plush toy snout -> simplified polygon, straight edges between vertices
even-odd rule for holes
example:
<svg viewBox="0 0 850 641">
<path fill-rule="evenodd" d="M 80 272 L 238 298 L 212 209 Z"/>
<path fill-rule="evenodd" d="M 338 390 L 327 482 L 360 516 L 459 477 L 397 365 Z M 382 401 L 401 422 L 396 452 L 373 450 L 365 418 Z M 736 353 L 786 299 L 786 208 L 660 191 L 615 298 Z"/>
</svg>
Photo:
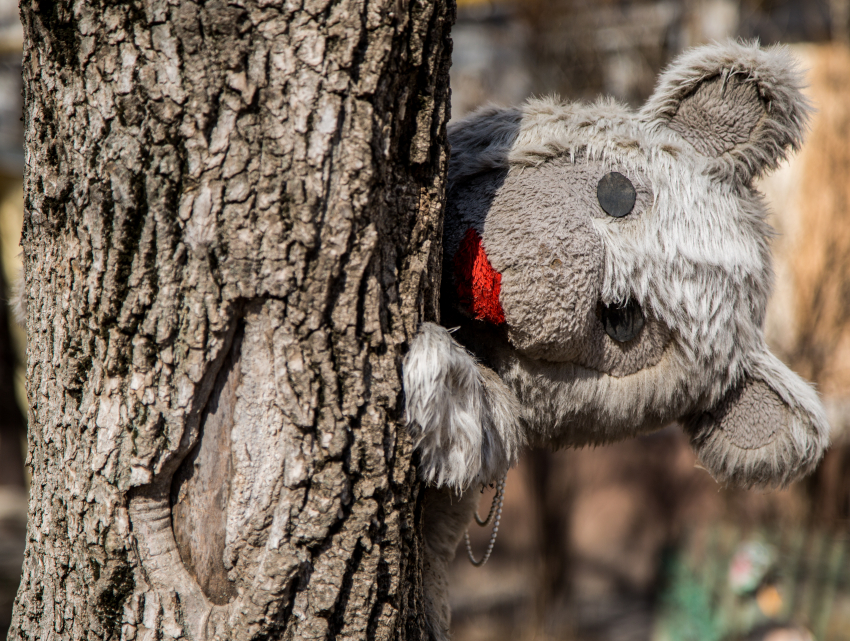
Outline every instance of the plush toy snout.
<svg viewBox="0 0 850 641">
<path fill-rule="evenodd" d="M 483 246 L 480 234 L 473 228 L 468 228 L 454 257 L 454 281 L 456 285 L 459 307 L 474 319 L 498 326 L 505 325 L 506 319 L 500 298 L 501 292 L 502 275 L 493 268 Z M 619 343 L 627 343 L 639 335 L 645 324 L 645 315 L 640 304 L 634 299 L 607 304 L 600 299 L 596 304 L 595 318 L 609 337 Z M 557 269 L 571 269 L 561 258 L 555 257 L 542 268 Z M 586 339 L 586 333 L 578 337 L 556 336 L 561 349 L 574 338 Z M 592 323 L 588 309 L 582 314 Z M 567 350 L 566 361 L 576 354 Z M 565 298 L 573 293 L 569 290 L 562 293 Z M 589 296 L 584 302 L 593 303 Z"/>
<path fill-rule="evenodd" d="M 468 228 L 454 257 L 454 281 L 456 285 L 459 307 L 474 319 L 498 326 L 506 324 L 505 314 L 500 300 L 502 275 L 493 268 L 483 246 L 480 234 L 473 228 Z M 633 299 L 607 304 L 600 299 L 596 301 L 595 318 L 609 337 L 619 343 L 628 343 L 639 336 L 645 324 L 646 318 L 640 303 Z M 561 335 L 557 337 L 559 350 L 566 361 L 578 357 L 577 352 L 564 348 L 571 342 L 580 342 L 586 340 L 588 328 L 582 328 L 586 332 L 578 336 Z M 556 256 L 546 265 L 544 256 L 542 268 L 570 270 L 571 265 Z M 582 315 L 594 324 L 587 308 Z M 565 297 L 571 296 L 572 290 L 561 293 Z M 552 357 L 551 346 L 547 346 L 546 352 Z M 534 349 L 525 348 L 527 352 L 534 353 Z M 583 302 L 593 303 L 589 297 Z M 613 202 L 612 209 L 619 206 Z"/>
</svg>

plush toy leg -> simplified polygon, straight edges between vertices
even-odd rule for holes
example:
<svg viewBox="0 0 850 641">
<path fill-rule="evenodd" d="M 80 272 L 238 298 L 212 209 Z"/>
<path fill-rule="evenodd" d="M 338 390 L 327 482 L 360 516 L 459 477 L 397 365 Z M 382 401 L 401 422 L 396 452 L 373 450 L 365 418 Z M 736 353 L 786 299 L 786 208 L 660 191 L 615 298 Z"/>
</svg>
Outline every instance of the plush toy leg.
<svg viewBox="0 0 850 641">
<path fill-rule="evenodd" d="M 477 507 L 480 494 L 477 490 L 470 490 L 460 495 L 447 488 L 427 488 L 424 500 L 423 513 L 423 531 L 426 550 L 423 570 L 424 594 L 427 622 L 427 628 L 431 641 L 446 641 L 450 640 L 449 627 L 451 614 L 448 597 L 448 568 L 455 556 L 456 551 Z"/>
<path fill-rule="evenodd" d="M 425 544 L 424 573 L 424 593 L 428 631 L 432 641 L 448 641 L 450 616 L 447 587 L 447 573 L 463 534 L 470 522 L 480 497 L 478 488 L 501 479 L 508 468 L 513 465 L 525 441 L 519 423 L 520 406 L 514 395 L 493 371 L 483 366 L 441 326 L 425 322 L 412 344 L 404 364 L 404 384 L 408 425 L 420 456 L 419 472 L 422 479 L 429 484 L 424 498 L 423 523 Z"/>
</svg>

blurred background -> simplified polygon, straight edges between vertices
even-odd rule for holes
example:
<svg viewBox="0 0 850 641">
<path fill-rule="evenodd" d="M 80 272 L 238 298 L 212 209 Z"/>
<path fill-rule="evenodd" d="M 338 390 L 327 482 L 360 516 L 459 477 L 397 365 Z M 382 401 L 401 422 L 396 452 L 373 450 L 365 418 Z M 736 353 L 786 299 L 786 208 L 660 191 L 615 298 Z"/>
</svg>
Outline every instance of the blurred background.
<svg viewBox="0 0 850 641">
<path fill-rule="evenodd" d="M 482 568 L 471 567 L 461 547 L 451 577 L 454 640 L 670 641 L 850 641 L 850 155 L 850 0 L 635 0 L 458 0 L 458 21 L 453 31 L 452 116 L 458 119 L 486 102 L 516 104 L 529 96 L 555 93 L 571 101 L 608 93 L 636 108 L 651 94 L 658 72 L 684 48 L 728 37 L 759 38 L 763 44 L 789 43 L 808 72 L 809 94 L 817 109 L 804 150 L 760 185 L 771 203 L 777 280 L 766 327 L 772 347 L 791 367 L 818 385 L 828 409 L 834 444 L 814 476 L 781 492 L 762 493 L 721 488 L 699 468 L 681 431 L 675 425 L 651 436 L 607 447 L 554 453 L 533 451 L 509 474 L 502 526 L 492 559 Z M 24 334 L 6 305 L 0 305 L 0 638 L 5 638 L 21 567 L 25 532 L 27 481 L 23 464 L 26 401 L 21 367 L 25 354 Z M 0 300 L 9 301 L 20 272 L 19 242 L 22 214 L 21 31 L 16 0 L 0 0 Z M 472 527 L 472 546 L 481 555 L 490 530 Z M 486 512 L 493 492 L 482 494 L 481 511 Z"/>
<path fill-rule="evenodd" d="M 777 235 L 773 243 L 777 280 L 766 325 L 773 350 L 797 372 L 816 383 L 828 408 L 834 444 L 815 475 L 781 492 L 764 493 L 721 488 L 698 466 L 681 430 L 675 425 L 651 436 L 598 449 L 530 453 L 508 476 L 504 513 L 494 554 L 484 568 L 472 568 L 461 546 L 451 576 L 454 641 L 504 640 L 667 641 L 850 641 L 850 180 L 850 0 L 502 0 L 459 0 L 458 21 L 453 31 L 452 116 L 456 120 L 485 103 L 515 104 L 532 95 L 558 94 L 565 100 L 588 100 L 605 93 L 638 108 L 652 92 L 659 72 L 684 48 L 731 37 L 789 44 L 807 72 L 807 92 L 817 109 L 804 149 L 759 186 L 768 198 Z M 489 528 L 471 527 L 473 548 L 480 557 L 490 536 Z M 491 491 L 482 495 L 480 512 L 489 510 Z"/>
<path fill-rule="evenodd" d="M 24 160 L 21 86 L 21 65 L 23 34 L 19 18 L 17 0 L 0 0 L 0 639 L 5 639 L 11 616 L 13 602 L 19 582 L 23 558 L 27 507 L 27 481 L 24 465 L 26 441 L 26 396 L 24 388 L 25 332 L 11 317 L 11 289 L 19 280 L 21 269 L 19 241 L 23 215 L 22 177 Z"/>
</svg>

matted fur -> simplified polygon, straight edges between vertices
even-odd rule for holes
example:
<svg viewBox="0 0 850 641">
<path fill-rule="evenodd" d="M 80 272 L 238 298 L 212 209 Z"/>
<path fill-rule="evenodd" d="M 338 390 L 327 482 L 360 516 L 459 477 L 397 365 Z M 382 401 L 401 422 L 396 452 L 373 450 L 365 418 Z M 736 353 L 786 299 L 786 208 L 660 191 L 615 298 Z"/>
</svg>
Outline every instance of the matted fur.
<svg viewBox="0 0 850 641">
<path fill-rule="evenodd" d="M 681 420 L 702 463 L 719 481 L 759 487 L 781 486 L 814 468 L 828 444 L 828 426 L 816 392 L 767 351 L 762 329 L 772 278 L 765 206 L 751 179 L 771 169 L 801 143 L 810 107 L 800 92 L 801 77 L 785 48 L 759 49 L 756 44 L 728 42 L 695 49 L 680 56 L 660 78 L 656 91 L 638 114 L 608 98 L 591 104 L 565 103 L 553 98 L 533 99 L 516 108 L 487 107 L 450 126 L 451 156 L 443 258 L 449 263 L 465 231 L 475 228 L 494 268 L 502 274 L 501 303 L 508 322 L 498 328 L 457 314 L 451 279 L 445 283 L 444 313 L 461 326 L 454 335 L 427 323 L 414 343 L 404 369 L 408 417 L 421 454 L 420 473 L 425 480 L 460 491 L 500 476 L 525 443 L 553 447 L 605 443 L 656 429 L 674 420 Z M 581 346 L 599 338 L 598 307 L 622 303 L 636 300 L 649 320 L 662 326 L 651 342 L 646 330 L 629 345 L 605 343 L 606 358 L 584 358 Z M 597 181 L 614 170 L 636 185 L 635 211 L 620 219 L 605 215 L 594 198 Z M 442 520 L 439 504 L 426 515 L 442 540 L 455 540 L 457 518 Z M 426 585 L 432 603 L 445 603 L 445 593 L 437 580 Z M 770 422 L 751 445 L 743 431 Z M 490 389 L 498 391 L 496 403 L 486 401 Z"/>
<path fill-rule="evenodd" d="M 453 340 L 446 329 L 432 323 L 424 323 L 404 361 L 404 383 L 407 421 L 420 456 L 420 474 L 424 480 L 437 486 L 445 486 L 460 492 L 474 485 L 484 485 L 496 481 L 507 468 L 515 463 L 520 449 L 526 443 L 517 424 L 520 409 L 515 398 L 493 372 L 480 366 L 466 349 Z"/>
</svg>

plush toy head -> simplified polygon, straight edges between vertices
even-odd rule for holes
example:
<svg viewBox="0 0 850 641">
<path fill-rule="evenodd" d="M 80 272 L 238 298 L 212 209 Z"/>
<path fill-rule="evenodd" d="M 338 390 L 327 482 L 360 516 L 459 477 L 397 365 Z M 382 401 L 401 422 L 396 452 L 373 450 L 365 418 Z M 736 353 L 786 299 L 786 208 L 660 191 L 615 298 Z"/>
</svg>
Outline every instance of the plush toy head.
<svg viewBox="0 0 850 641">
<path fill-rule="evenodd" d="M 801 79 L 785 49 L 730 43 L 699 48 L 682 56 L 662 75 L 655 92 L 638 114 L 607 99 L 591 105 L 562 103 L 552 99 L 531 100 L 520 108 L 485 108 L 451 127 L 450 183 L 444 233 L 443 324 L 461 327 L 451 338 L 427 327 L 429 350 L 414 342 L 404 371 L 409 418 L 420 445 L 424 477 L 460 488 L 493 478 L 524 443 L 558 446 L 608 442 L 652 430 L 679 419 L 705 467 L 719 480 L 750 486 L 778 486 L 813 468 L 827 445 L 828 429 L 820 402 L 812 389 L 767 350 L 762 328 L 772 279 L 765 208 L 752 182 L 800 145 L 809 108 L 800 91 Z"/>
</svg>

